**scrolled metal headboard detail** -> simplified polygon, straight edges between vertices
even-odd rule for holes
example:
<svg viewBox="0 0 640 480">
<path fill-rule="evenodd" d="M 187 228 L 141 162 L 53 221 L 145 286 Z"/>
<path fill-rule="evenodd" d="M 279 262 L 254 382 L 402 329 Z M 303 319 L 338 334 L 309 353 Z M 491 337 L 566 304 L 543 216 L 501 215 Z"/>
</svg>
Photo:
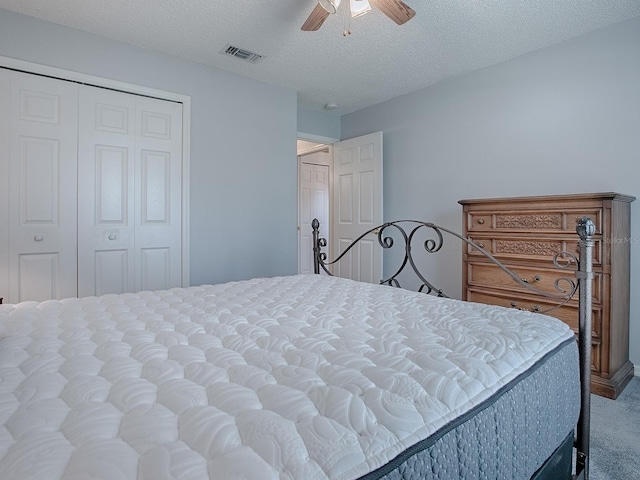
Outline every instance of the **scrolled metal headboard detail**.
<svg viewBox="0 0 640 480">
<path fill-rule="evenodd" d="M 317 275 L 322 269 L 327 275 L 332 275 L 328 267 L 337 264 L 364 238 L 371 234 L 376 234 L 379 246 L 388 250 L 396 246 L 404 252 L 398 268 L 389 276 L 380 280 L 380 284 L 401 287 L 399 277 L 402 272 L 408 271 L 413 273 L 421 283 L 418 291 L 443 297 L 448 297 L 442 290 L 429 281 L 418 267 L 414 255 L 414 244 L 419 232 L 424 231 L 428 238 L 421 243 L 422 250 L 428 254 L 437 253 L 444 245 L 444 233 L 455 237 L 480 253 L 522 287 L 541 296 L 558 302 L 546 309 L 536 309 L 537 313 L 547 313 L 563 306 L 573 298 L 578 288 L 577 280 L 568 276 L 555 279 L 553 292 L 536 288 L 533 281 L 522 278 L 504 265 L 481 245 L 449 229 L 432 223 L 415 220 L 399 220 L 385 223 L 370 229 L 362 234 L 352 242 L 332 261 L 327 261 L 327 254 L 323 250 L 327 245 L 326 239 L 319 236 L 319 221 L 315 218 L 312 223 L 313 233 L 314 271 Z M 558 252 L 551 258 L 556 268 L 569 271 L 572 267 L 577 270 L 579 263 L 578 258 L 571 252 Z M 401 240 L 399 247 L 391 234 L 398 233 Z"/>
</svg>

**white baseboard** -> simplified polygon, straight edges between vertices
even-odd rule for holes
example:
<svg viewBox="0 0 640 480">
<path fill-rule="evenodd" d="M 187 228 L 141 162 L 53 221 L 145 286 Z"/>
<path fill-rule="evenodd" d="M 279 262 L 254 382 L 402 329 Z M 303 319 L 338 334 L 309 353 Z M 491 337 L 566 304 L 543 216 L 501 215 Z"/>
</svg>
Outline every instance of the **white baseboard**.
<svg viewBox="0 0 640 480">
<path fill-rule="evenodd" d="M 640 365 L 634 365 L 634 376 L 636 376 L 640 377 Z"/>
</svg>

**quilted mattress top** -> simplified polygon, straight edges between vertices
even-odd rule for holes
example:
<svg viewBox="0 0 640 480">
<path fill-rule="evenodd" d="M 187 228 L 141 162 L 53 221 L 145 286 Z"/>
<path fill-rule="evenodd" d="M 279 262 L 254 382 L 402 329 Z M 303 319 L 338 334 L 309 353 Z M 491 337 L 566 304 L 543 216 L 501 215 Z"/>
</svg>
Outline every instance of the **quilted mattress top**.
<svg viewBox="0 0 640 480">
<path fill-rule="evenodd" d="M 204 479 L 355 479 L 383 465 L 408 448 L 483 401 L 573 334 L 565 324 L 550 317 L 508 309 L 439 298 L 405 290 L 316 275 L 300 275 L 171 290 L 0 306 L 0 479 Z"/>
</svg>

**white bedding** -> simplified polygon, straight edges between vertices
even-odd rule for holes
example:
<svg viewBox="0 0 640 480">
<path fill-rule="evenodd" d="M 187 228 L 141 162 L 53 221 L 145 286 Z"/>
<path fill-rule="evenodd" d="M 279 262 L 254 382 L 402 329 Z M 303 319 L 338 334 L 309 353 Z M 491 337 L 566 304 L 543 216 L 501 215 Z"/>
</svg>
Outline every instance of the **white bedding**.
<svg viewBox="0 0 640 480">
<path fill-rule="evenodd" d="M 573 334 L 565 324 L 550 317 L 515 310 L 437 298 L 405 290 L 316 275 L 304 275 L 162 291 L 0 306 L 0 478 L 5 479 L 215 479 L 354 479 L 390 462 L 396 455 L 486 399 Z"/>
</svg>

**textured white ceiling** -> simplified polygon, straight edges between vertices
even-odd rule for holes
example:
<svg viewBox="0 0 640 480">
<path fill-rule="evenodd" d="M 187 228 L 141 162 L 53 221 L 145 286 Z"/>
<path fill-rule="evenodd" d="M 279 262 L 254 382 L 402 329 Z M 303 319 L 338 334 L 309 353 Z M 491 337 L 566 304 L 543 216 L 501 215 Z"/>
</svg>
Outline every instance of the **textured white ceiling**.
<svg viewBox="0 0 640 480">
<path fill-rule="evenodd" d="M 297 90 L 299 106 L 322 111 L 327 102 L 340 105 L 331 113 L 344 114 L 416 90 L 446 79 L 640 15 L 640 0 L 403 0 L 416 11 L 416 18 L 400 27 L 378 11 L 351 21 L 352 35 L 345 37 L 341 34 L 348 23 L 346 9 L 329 17 L 319 32 L 301 32 L 300 27 L 315 5 L 315 0 L 0 0 L 0 7 L 153 50 L 177 56 L 257 79 Z M 260 63 L 250 64 L 218 53 L 229 43 L 266 56 Z"/>
</svg>

